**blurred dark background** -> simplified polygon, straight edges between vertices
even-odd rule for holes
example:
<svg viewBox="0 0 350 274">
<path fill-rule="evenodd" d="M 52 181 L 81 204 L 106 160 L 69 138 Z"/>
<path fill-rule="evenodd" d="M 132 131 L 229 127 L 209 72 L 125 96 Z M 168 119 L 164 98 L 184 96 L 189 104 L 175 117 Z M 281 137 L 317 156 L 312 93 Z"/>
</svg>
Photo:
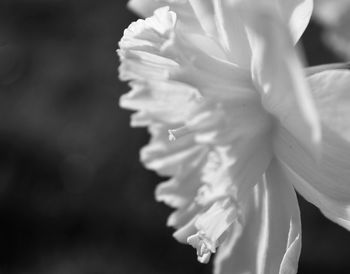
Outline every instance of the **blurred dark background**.
<svg viewBox="0 0 350 274">
<path fill-rule="evenodd" d="M 168 273 L 172 274 L 211 273 L 211 265 L 202 265 L 196 262 L 195 251 L 190 247 L 179 244 L 171 237 L 172 230 L 164 225 L 171 209 L 154 201 L 153 187 L 162 179 L 151 172 L 145 170 L 138 161 L 138 149 L 148 141 L 148 135 L 144 129 L 132 129 L 128 126 L 130 113 L 118 108 L 118 97 L 128 90 L 127 84 L 119 82 L 117 75 L 118 60 L 115 50 L 125 28 L 138 18 L 125 8 L 126 1 L 108 0 L 93 1 L 43 0 L 1 0 L 0 5 L 0 274 L 91 274 Z M 315 207 L 300 199 L 303 225 L 303 246 L 299 273 L 350 273 L 350 233 L 325 219 Z M 340 60 L 320 40 L 321 27 L 313 22 L 304 36 L 303 43 L 308 61 L 312 65 Z"/>
</svg>

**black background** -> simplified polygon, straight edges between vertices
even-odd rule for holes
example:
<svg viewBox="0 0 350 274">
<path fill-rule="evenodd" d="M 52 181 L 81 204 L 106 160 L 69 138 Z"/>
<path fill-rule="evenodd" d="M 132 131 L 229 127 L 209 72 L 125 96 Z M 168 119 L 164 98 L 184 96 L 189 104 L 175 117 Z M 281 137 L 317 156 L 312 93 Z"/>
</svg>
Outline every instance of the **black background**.
<svg viewBox="0 0 350 274">
<path fill-rule="evenodd" d="M 196 262 L 195 252 L 191 247 L 179 244 L 171 237 L 172 229 L 166 227 L 166 218 L 172 210 L 154 201 L 153 187 L 162 179 L 142 167 L 138 160 L 138 149 L 149 141 L 145 129 L 132 129 L 128 126 L 130 113 L 118 108 L 118 97 L 128 90 L 127 84 L 119 82 L 117 74 L 118 60 L 115 50 L 125 28 L 138 18 L 125 8 L 126 1 L 108 0 L 95 1 L 41 0 L 1 0 L 0 5 L 0 273 L 34 274 L 123 273 L 168 273 L 172 274 L 211 273 L 212 264 L 202 265 Z M 317 209 L 300 198 L 303 229 L 303 248 L 300 262 L 299 273 L 350 273 L 350 233 L 324 218 Z M 303 42 L 308 62 L 312 65 L 340 60 L 325 47 L 320 38 L 321 27 L 313 22 L 304 35 Z"/>
</svg>

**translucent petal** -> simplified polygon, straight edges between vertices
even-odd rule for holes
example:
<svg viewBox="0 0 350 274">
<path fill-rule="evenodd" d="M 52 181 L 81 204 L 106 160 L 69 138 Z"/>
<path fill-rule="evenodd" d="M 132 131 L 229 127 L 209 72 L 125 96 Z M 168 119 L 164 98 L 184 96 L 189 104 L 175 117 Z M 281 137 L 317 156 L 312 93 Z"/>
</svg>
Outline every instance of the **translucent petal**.
<svg viewBox="0 0 350 274">
<path fill-rule="evenodd" d="M 199 120 L 201 126 L 197 126 L 196 139 L 199 143 L 213 143 L 217 145 L 230 145 L 235 148 L 237 148 L 249 145 L 259 140 L 261 136 L 270 131 L 271 125 L 271 117 L 262 108 L 260 103 L 256 100 L 257 96 L 251 98 L 247 97 L 235 95 L 223 102 L 218 102 L 208 106 L 208 109 L 204 111 L 197 116 L 194 116 L 194 119 L 203 114 L 206 113 L 208 114 L 204 121 Z M 216 137 L 212 140 L 207 140 L 204 135 L 209 132 L 213 132 L 216 131 Z M 245 153 L 242 150 L 238 153 Z M 237 157 L 242 155 L 238 154 Z"/>
<path fill-rule="evenodd" d="M 203 209 L 203 207 L 195 203 L 190 203 L 188 205 L 178 209 L 171 214 L 170 215 L 167 220 L 167 225 L 175 228 L 178 229 L 174 234 L 174 237 L 179 241 L 185 244 L 188 236 L 195 232 L 194 222 L 192 222 L 196 217 Z M 194 225 L 193 226 L 193 230 L 191 233 L 187 234 L 184 232 L 189 225 L 190 224 Z"/>
<path fill-rule="evenodd" d="M 275 149 L 275 154 L 285 167 L 289 179 L 301 195 L 321 209 L 327 215 L 331 216 L 336 219 L 338 218 L 350 221 L 350 186 L 349 182 L 350 174 L 350 143 L 339 136 L 324 125 L 323 131 L 322 154 L 320 158 L 316 160 L 308 154 L 300 144 L 287 130 L 280 128 L 274 141 Z"/>
<path fill-rule="evenodd" d="M 188 161 L 188 163 L 181 163 L 179 170 L 175 176 L 167 181 L 162 183 L 157 186 L 155 193 L 157 201 L 162 201 L 172 207 L 178 208 L 182 208 L 189 205 L 193 202 L 199 188 L 201 184 L 200 176 L 201 170 L 201 166 L 204 165 L 205 157 L 200 160 Z"/>
<path fill-rule="evenodd" d="M 261 9 L 267 9 L 274 13 L 275 16 L 279 17 L 280 23 L 289 27 L 289 31 L 291 34 L 294 43 L 297 43 L 307 26 L 310 20 L 313 10 L 313 0 L 262 0 L 258 1 L 254 0 L 246 1 L 246 7 L 256 6 Z"/>
<path fill-rule="evenodd" d="M 285 127 L 291 131 L 312 154 L 318 154 L 318 145 L 321 139 L 321 132 L 318 114 L 309 88 L 304 76 L 301 63 L 296 53 L 288 30 L 281 20 L 273 13 L 269 10 L 261 7 L 252 7 L 243 11 L 249 23 L 249 27 L 254 35 L 252 43 L 253 48 L 252 65 L 253 78 L 262 98 L 262 103 L 265 109 L 274 116 Z"/>
<path fill-rule="evenodd" d="M 250 60 L 250 51 L 248 42 L 244 31 L 244 27 L 240 19 L 227 12 L 222 8 L 221 1 L 209 0 L 211 1 L 190 0 L 191 5 L 204 31 L 206 32 L 208 36 L 212 37 L 219 42 L 225 53 L 225 59 L 235 63 L 241 67 L 247 68 Z M 226 32 L 228 21 L 233 22 L 230 26 L 230 31 L 234 30 L 233 43 L 229 38 Z"/>
<path fill-rule="evenodd" d="M 215 14 L 217 25 L 219 37 L 222 44 L 227 53 L 228 59 L 232 62 L 243 68 L 249 68 L 251 60 L 251 51 L 245 27 L 245 22 L 240 13 L 235 10 L 235 5 L 232 5 L 236 1 L 218 0 L 211 0 L 214 2 Z"/>
<path fill-rule="evenodd" d="M 187 234 L 187 241 L 188 244 L 197 249 L 197 257 L 199 262 L 204 263 L 208 263 L 211 253 L 215 253 L 216 249 L 219 245 L 219 239 L 223 237 L 226 232 L 232 224 L 236 219 L 237 215 L 237 209 L 236 205 L 231 198 L 224 198 L 226 199 L 219 200 L 214 203 L 195 218 L 194 217 L 194 221 L 195 233 L 192 229 L 188 230 L 181 230 L 187 232 L 191 232 L 191 234 Z M 179 232 L 181 229 L 175 234 L 179 240 Z M 182 238 L 186 235 L 182 233 Z"/>
<path fill-rule="evenodd" d="M 348 88 L 350 83 L 350 75 L 349 71 L 336 70 L 322 72 L 309 77 L 310 86 L 311 86 L 317 107 L 319 111 L 323 127 L 322 153 L 317 161 L 309 156 L 305 150 L 295 138 L 285 129 L 279 128 L 276 135 L 275 144 L 275 154 L 283 163 L 289 178 L 299 192 L 309 201 L 313 203 L 320 208 L 323 213 L 332 220 L 349 229 L 350 211 L 350 186 L 349 182 L 350 170 L 350 127 L 349 114 L 350 97 L 348 92 Z"/>
<path fill-rule="evenodd" d="M 172 80 L 189 84 L 196 87 L 204 95 L 216 98 L 221 97 L 227 98 L 235 96 L 235 93 L 247 93 L 250 97 L 254 92 L 254 88 L 248 71 L 241 69 L 234 65 L 216 58 L 212 56 L 213 51 L 205 52 L 206 48 L 201 48 L 191 42 L 194 40 L 188 40 L 188 36 L 183 36 L 181 31 L 178 32 L 174 29 L 177 24 L 177 16 L 165 7 L 157 10 L 154 16 L 150 17 L 145 20 L 139 20 L 129 26 L 119 44 L 121 49 L 118 51 L 121 61 L 121 65 L 119 69 L 120 78 L 123 80 Z M 201 44 L 209 44 L 205 42 L 201 41 Z"/>
<path fill-rule="evenodd" d="M 216 22 L 217 34 L 218 38 L 226 52 L 229 60 L 237 64 L 242 67 L 249 67 L 251 59 L 251 53 L 255 49 L 251 48 L 246 26 L 246 18 L 239 12 L 237 12 L 237 4 L 249 6 L 263 5 L 274 11 L 275 15 L 279 17 L 283 23 L 289 26 L 289 30 L 291 31 L 294 43 L 297 42 L 304 31 L 310 19 L 312 13 L 313 1 L 309 0 L 299 1 L 301 0 L 281 0 L 277 1 L 273 0 L 261 0 L 260 2 L 252 1 L 213 0 L 211 1 L 193 1 L 196 2 L 201 2 L 196 6 L 205 7 L 205 10 L 209 10 L 206 17 L 202 16 L 207 21 Z M 213 18 L 210 20 L 207 18 Z"/>
<path fill-rule="evenodd" d="M 232 224 L 235 219 L 237 214 L 235 205 L 229 197 L 227 199 L 216 201 L 204 214 L 200 215 L 196 221 L 196 228 L 200 231 L 202 231 L 211 243 L 210 250 L 215 251 L 216 246 L 215 246 L 217 242 L 220 237 L 228 228 Z"/>
<path fill-rule="evenodd" d="M 231 170 L 231 176 L 237 190 L 237 197 L 245 196 L 248 191 L 250 191 L 253 186 L 258 183 L 259 179 L 266 170 L 270 164 L 272 157 L 272 152 L 270 144 L 270 134 L 266 134 L 262 135 L 258 135 L 257 140 L 249 141 L 245 143 L 242 147 L 240 147 L 241 152 L 236 153 L 233 155 L 237 155 L 237 161 Z"/>
<path fill-rule="evenodd" d="M 199 21 L 195 14 L 195 12 L 190 5 L 187 0 L 157 0 L 147 1 L 131 0 L 128 4 L 129 8 L 130 8 L 139 15 L 146 17 L 151 16 L 156 9 L 161 7 L 168 6 L 170 7 L 170 10 L 176 13 L 178 18 L 176 28 L 182 35 L 184 37 L 199 48 L 211 55 L 223 58 L 225 57 L 220 46 L 215 39 L 206 35 L 205 31 L 202 27 L 201 20 Z"/>
<path fill-rule="evenodd" d="M 285 174 L 289 182 L 293 184 L 296 189 L 305 199 L 319 208 L 323 214 L 331 220 L 349 230 L 350 230 L 350 199 L 347 201 L 343 199 L 339 200 L 332 195 L 330 195 L 316 187 L 312 184 L 304 179 L 283 162 L 281 162 L 282 167 Z"/>
<path fill-rule="evenodd" d="M 305 68 L 305 72 L 307 76 L 311 76 L 314 74 L 323 72 L 327 70 L 349 70 L 350 68 L 350 64 L 349 62 L 346 62 L 342 63 L 333 63 L 320 65 L 314 66 L 309 67 Z"/>
<path fill-rule="evenodd" d="M 141 149 L 141 160 L 147 168 L 157 171 L 158 174 L 165 176 L 171 176 L 176 174 L 180 171 L 182 166 L 187 166 L 189 168 L 196 167 L 207 152 L 207 148 L 195 144 L 192 136 L 186 136 L 175 142 L 169 142 L 168 138 L 167 129 L 163 126 L 155 126 L 150 128 L 152 134 L 152 138 L 149 144 Z"/>
<path fill-rule="evenodd" d="M 329 195 L 338 200 L 348 200 L 350 196 L 350 186 L 349 182 L 350 170 L 350 146 L 349 142 L 345 141 L 332 131 L 328 129 L 324 126 L 323 132 L 324 138 L 322 145 L 322 156 L 317 160 L 311 157 L 290 132 L 283 128 L 280 128 L 277 132 L 274 141 L 274 147 L 275 155 L 291 169 L 311 185 L 322 193 Z"/>
<path fill-rule="evenodd" d="M 241 223 L 235 223 L 228 238 L 219 249 L 218 253 L 215 260 L 215 274 L 247 273 L 256 274 L 268 273 L 271 274 L 295 274 L 297 271 L 298 261 L 301 245 L 301 234 L 299 210 L 295 193 L 290 184 L 287 183 L 283 174 L 280 169 L 279 165 L 274 161 L 270 166 L 263 181 L 259 183 L 251 193 L 247 202 L 244 213 L 244 217 Z"/>
<path fill-rule="evenodd" d="M 173 178 L 168 181 L 164 182 L 157 186 L 156 191 L 156 200 L 160 202 L 161 201 L 172 207 L 183 207 L 187 205 L 192 202 L 195 196 L 200 185 L 200 181 L 197 179 L 199 178 L 198 174 L 188 174 L 187 176 L 183 176 L 183 178 Z"/>
<path fill-rule="evenodd" d="M 322 122 L 344 139 L 350 141 L 350 95 L 349 91 L 350 83 L 350 70 L 331 70 L 315 74 L 308 78 L 309 83 L 315 100 L 316 106 L 319 112 Z"/>
<path fill-rule="evenodd" d="M 198 91 L 192 87 L 179 82 L 171 81 L 154 81 L 150 80 L 146 82 L 137 82 L 135 81 L 131 83 L 132 91 L 120 97 L 120 106 L 127 109 L 142 111 L 140 112 L 147 111 L 149 115 L 153 117 L 158 122 L 173 124 L 178 123 L 183 123 L 186 121 L 192 110 L 197 105 Z M 179 105 L 183 106 L 180 110 Z"/>
<path fill-rule="evenodd" d="M 165 3 L 161 1 L 157 0 L 129 0 L 128 4 L 127 5 L 129 9 L 130 9 L 137 14 L 143 17 L 148 17 L 152 15 L 155 9 L 165 5 Z"/>
<path fill-rule="evenodd" d="M 189 0 L 190 3 L 193 9 L 195 14 L 201 25 L 204 31 L 210 35 L 211 36 L 216 37 L 217 33 L 215 18 L 213 5 L 212 1 L 191 0 Z"/>
<path fill-rule="evenodd" d="M 309 22 L 313 11 L 313 0 L 279 0 L 279 4 L 281 8 L 280 10 L 281 12 L 282 18 L 286 18 L 293 37 L 294 43 L 298 42 Z"/>
<path fill-rule="evenodd" d="M 129 0 L 128 4 L 127 5 L 129 9 L 130 9 L 137 14 L 142 17 L 147 17 L 151 16 L 156 9 L 164 6 L 168 6 L 177 13 L 180 13 L 188 16 L 188 13 L 190 13 L 189 8 L 188 1 L 186 0 Z"/>
</svg>

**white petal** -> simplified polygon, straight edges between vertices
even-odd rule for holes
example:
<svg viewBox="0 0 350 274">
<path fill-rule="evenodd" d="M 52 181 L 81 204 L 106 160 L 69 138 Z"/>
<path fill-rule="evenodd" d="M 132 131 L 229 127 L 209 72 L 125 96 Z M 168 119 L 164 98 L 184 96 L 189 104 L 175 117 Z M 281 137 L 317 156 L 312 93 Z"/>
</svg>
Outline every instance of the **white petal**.
<svg viewBox="0 0 350 274">
<path fill-rule="evenodd" d="M 206 32 L 211 36 L 215 37 L 217 34 L 217 32 L 213 5 L 212 1 L 191 0 L 189 0 L 190 3 L 193 9 L 195 14 L 203 29 Z"/>
<path fill-rule="evenodd" d="M 196 230 L 194 226 L 194 221 L 192 220 L 196 219 L 197 214 L 199 214 L 203 209 L 203 207 L 196 204 L 196 203 L 192 203 L 188 205 L 178 209 L 175 211 L 168 217 L 167 222 L 167 226 L 170 226 L 175 228 L 178 229 L 174 234 L 173 236 L 179 241 L 185 244 L 189 235 L 193 234 Z M 186 232 L 188 227 L 192 227 L 190 228 L 194 230 L 193 231 L 189 233 Z"/>
<path fill-rule="evenodd" d="M 189 0 L 194 11 L 202 27 L 208 36 L 212 37 L 219 42 L 225 53 L 225 59 L 230 61 L 244 68 L 248 68 L 250 61 L 250 50 L 244 26 L 240 16 L 236 16 L 227 6 L 227 1 L 213 0 L 204 1 L 198 0 Z"/>
<path fill-rule="evenodd" d="M 295 274 L 297 271 L 298 261 L 301 245 L 301 234 L 299 210 L 295 193 L 290 184 L 287 183 L 277 163 L 273 162 L 269 168 L 263 181 L 257 185 L 249 198 L 249 203 L 246 208 L 245 216 L 242 227 L 240 224 L 234 224 L 230 237 L 219 249 L 215 262 L 215 274 L 247 273 L 256 274 L 261 274 L 265 273 L 274 274 Z"/>
<path fill-rule="evenodd" d="M 279 0 L 279 4 L 281 8 L 280 10 L 281 12 L 282 18 L 286 18 L 293 37 L 294 43 L 298 42 L 309 22 L 312 14 L 313 8 L 313 0 Z M 318 1 L 320 0 L 315 0 Z"/>
<path fill-rule="evenodd" d="M 319 189 L 315 187 L 309 182 L 304 179 L 283 162 L 281 163 L 283 170 L 287 177 L 289 182 L 293 184 L 297 191 L 308 201 L 312 203 L 320 209 L 323 214 L 331 220 L 349 230 L 350 230 L 350 201 L 339 200 L 332 195 Z"/>
<path fill-rule="evenodd" d="M 344 63 L 339 62 L 341 63 L 332 63 L 320 65 L 313 66 L 305 68 L 305 73 L 307 76 L 311 76 L 314 74 L 323 72 L 327 70 L 345 70 L 350 69 L 350 63 L 348 62 L 342 62 Z"/>
<path fill-rule="evenodd" d="M 229 60 L 237 64 L 242 67 L 249 67 L 251 58 L 251 54 L 254 50 L 254 46 L 251 48 L 248 35 L 246 28 L 246 20 L 245 15 L 237 11 L 237 3 L 240 2 L 239 5 L 251 6 L 265 6 L 281 19 L 281 23 L 288 25 L 292 35 L 294 43 L 297 42 L 308 24 L 312 13 L 313 4 L 313 0 L 305 0 L 301 1 L 295 0 L 262 0 L 258 3 L 255 1 L 249 1 L 215 0 L 210 1 L 204 1 L 206 4 L 209 16 L 204 18 L 212 18 L 211 21 L 216 21 L 217 35 L 228 56 Z M 204 4 L 199 5 L 204 7 Z"/>
<path fill-rule="evenodd" d="M 171 81 L 156 81 L 150 80 L 146 82 L 138 82 L 136 81 L 130 83 L 132 90 L 120 98 L 120 106 L 127 109 L 136 110 L 143 112 L 147 112 L 149 116 L 159 123 L 159 122 L 171 124 L 182 123 L 186 121 L 192 110 L 197 104 L 198 91 L 192 87 L 179 82 Z M 179 107 L 181 105 L 181 110 Z"/>
<path fill-rule="evenodd" d="M 187 0 L 130 0 L 127 4 L 128 8 L 130 9 L 137 14 L 142 17 L 148 17 L 152 15 L 155 10 L 161 7 L 166 6 L 170 6 L 172 10 L 174 10 L 176 13 L 180 11 L 181 12 L 187 15 L 186 9 L 188 11 L 188 7 Z"/>
<path fill-rule="evenodd" d="M 151 142 L 147 146 L 143 147 L 140 154 L 142 161 L 147 168 L 154 170 L 159 174 L 165 176 L 173 176 L 184 166 L 188 168 L 195 167 L 207 153 L 207 148 L 196 145 L 192 136 L 185 136 L 177 141 L 175 142 L 169 142 L 167 129 L 163 126 L 153 128 L 153 129 Z"/>
<path fill-rule="evenodd" d="M 350 141 L 350 94 L 349 90 L 350 86 L 350 70 L 331 70 L 315 74 L 308 78 L 320 117 L 322 121 L 327 127 L 331 129 L 344 139 Z"/>
<path fill-rule="evenodd" d="M 205 16 L 204 17 L 200 8 L 199 12 L 195 5 L 195 11 L 187 0 L 130 0 L 128 4 L 129 8 L 142 17 L 150 17 L 156 9 L 160 7 L 167 6 L 178 15 L 177 28 L 182 34 L 185 37 L 200 49 L 204 49 L 207 53 L 221 58 L 225 57 L 219 44 L 211 37 L 209 37 L 204 33 L 209 31 L 208 26 L 210 29 L 210 20 L 205 20 L 205 18 L 211 18 L 204 12 Z M 215 27 L 212 23 L 212 31 L 216 31 Z M 204 22 L 208 21 L 209 25 Z M 201 4 L 198 6 L 206 6 Z"/>
<path fill-rule="evenodd" d="M 152 15 L 154 11 L 155 10 L 160 7 L 165 5 L 165 4 L 158 0 L 129 0 L 128 4 L 127 5 L 129 9 L 130 9 L 137 14 L 143 17 L 147 17 Z"/>
<path fill-rule="evenodd" d="M 231 178 L 234 189 L 235 197 L 238 199 L 242 199 L 252 187 L 258 183 L 262 175 L 266 170 L 270 164 L 272 157 L 272 150 L 270 144 L 270 133 L 260 134 L 251 136 L 247 135 L 240 140 L 240 143 L 237 139 L 230 151 L 231 157 L 237 160 L 228 171 L 229 178 Z"/>
<path fill-rule="evenodd" d="M 303 73 L 301 62 L 296 53 L 288 29 L 278 17 L 268 9 L 256 6 L 243 10 L 249 24 L 250 31 L 253 33 L 252 40 L 253 51 L 252 62 L 252 71 L 254 81 L 260 92 L 262 99 L 262 103 L 265 109 L 276 117 L 281 124 L 288 129 L 313 153 L 320 141 L 321 137 L 320 125 L 318 115 L 310 91 Z"/>
<path fill-rule="evenodd" d="M 276 155 L 283 164 L 286 173 L 290 181 L 300 193 L 309 201 L 318 207 L 331 219 L 335 221 L 343 219 L 346 221 L 350 221 L 350 143 L 343 139 L 325 126 L 323 130 L 322 155 L 317 160 L 309 155 L 296 139 L 286 130 L 282 128 L 278 129 L 274 142 Z M 342 225 L 341 221 L 337 222 Z"/>
<path fill-rule="evenodd" d="M 201 161 L 193 161 L 185 165 L 181 164 L 178 171 L 177 175 L 169 180 L 158 185 L 155 192 L 156 200 L 165 202 L 167 204 L 172 207 L 178 208 L 182 208 L 189 205 L 193 202 L 201 183 L 200 176 L 201 178 Z"/>
<path fill-rule="evenodd" d="M 309 156 L 298 142 L 287 130 L 280 128 L 277 132 L 275 143 L 275 152 L 278 158 L 284 163 L 286 172 L 291 181 L 302 195 L 309 201 L 318 206 L 327 217 L 345 227 L 350 229 L 350 139 L 350 113 L 349 109 L 350 103 L 349 89 L 350 83 L 350 71 L 335 70 L 333 71 L 327 71 L 315 74 L 309 78 L 310 85 L 312 89 L 316 104 L 319 111 L 323 127 L 322 153 L 317 161 Z"/>
<path fill-rule="evenodd" d="M 174 233 L 174 237 L 180 242 L 189 244 L 193 247 L 197 249 L 197 258 L 202 263 L 208 263 L 211 253 L 215 253 L 217 247 L 221 242 L 225 236 L 226 232 L 237 217 L 237 210 L 236 203 L 231 198 L 227 197 L 213 203 L 212 205 L 204 207 L 200 207 L 200 212 L 196 211 L 196 207 L 192 206 L 193 210 L 188 210 L 184 213 L 196 212 L 196 215 Z"/>
<path fill-rule="evenodd" d="M 228 59 L 239 66 L 245 68 L 249 68 L 251 59 L 251 51 L 245 27 L 245 22 L 240 13 L 235 10 L 235 5 L 232 5 L 236 1 L 218 0 L 213 0 L 214 4 L 216 21 L 217 23 L 218 35 L 221 42 L 228 55 Z"/>
<path fill-rule="evenodd" d="M 250 77 L 248 70 L 243 70 L 232 64 L 224 61 L 219 60 L 211 55 L 213 51 L 205 52 L 207 47 L 204 49 L 192 43 L 188 36 L 183 36 L 181 31 L 176 32 L 175 27 L 177 24 L 177 15 L 170 11 L 166 7 L 156 10 L 155 15 L 144 20 L 139 20 L 129 26 L 119 44 L 121 49 L 118 51 L 121 61 L 121 65 L 119 69 L 121 80 L 154 80 L 159 81 L 172 80 L 189 84 L 198 88 L 203 95 L 208 95 L 215 98 L 220 97 L 228 98 L 234 96 L 236 92 L 252 94 L 254 89 Z M 201 44 L 207 44 L 206 41 L 201 41 Z"/>
<path fill-rule="evenodd" d="M 278 16 L 281 21 L 281 23 L 289 27 L 289 31 L 291 34 L 294 43 L 297 43 L 307 26 L 310 20 L 313 10 L 313 0 L 262 0 L 258 1 L 254 0 L 247 1 L 247 6 L 251 5 L 256 6 L 260 6 L 263 8 L 267 8 L 277 16 Z"/>
<path fill-rule="evenodd" d="M 216 244 L 220 236 L 225 232 L 235 219 L 237 214 L 235 205 L 230 198 L 226 198 L 228 199 L 216 201 L 204 214 L 200 215 L 196 221 L 195 225 L 198 230 L 204 232 L 206 237 L 208 238 L 213 245 L 211 248 L 215 253 Z"/>
</svg>

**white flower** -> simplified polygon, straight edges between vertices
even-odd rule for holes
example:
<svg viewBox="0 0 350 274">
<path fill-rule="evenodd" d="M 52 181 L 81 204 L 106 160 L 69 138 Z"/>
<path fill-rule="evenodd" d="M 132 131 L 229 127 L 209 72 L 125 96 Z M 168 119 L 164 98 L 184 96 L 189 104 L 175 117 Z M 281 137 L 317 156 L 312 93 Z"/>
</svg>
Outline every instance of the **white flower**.
<svg viewBox="0 0 350 274">
<path fill-rule="evenodd" d="M 350 58 L 350 34 L 349 30 L 350 26 L 350 0 L 336 0 L 332 1 L 328 0 L 316 0 L 315 5 L 314 18 L 320 22 L 324 27 L 325 31 L 323 37 L 326 44 L 342 56 L 346 58 Z"/>
<path fill-rule="evenodd" d="M 120 106 L 137 111 L 130 122 L 134 126 L 147 126 L 152 137 L 150 143 L 141 150 L 141 158 L 146 167 L 171 178 L 157 187 L 155 198 L 177 209 L 168 219 L 168 225 L 176 227 L 175 238 L 196 248 L 199 262 L 208 262 L 211 254 L 217 252 L 215 260 L 215 273 L 278 273 L 296 273 L 301 245 L 300 215 L 293 186 L 308 200 L 318 206 L 326 216 L 350 230 L 350 174 L 349 97 L 346 92 L 350 84 L 350 71 L 334 70 L 314 73 L 306 80 L 301 62 L 294 49 L 294 44 L 302 34 L 311 15 L 312 1 L 290 0 L 286 1 L 248 0 L 242 3 L 226 0 L 201 1 L 197 0 L 154 1 L 134 0 L 129 3 L 140 14 L 147 15 L 139 4 L 146 3 L 170 6 L 157 9 L 152 16 L 131 24 L 120 41 L 120 79 L 130 81 L 131 91 L 120 98 Z"/>
</svg>

